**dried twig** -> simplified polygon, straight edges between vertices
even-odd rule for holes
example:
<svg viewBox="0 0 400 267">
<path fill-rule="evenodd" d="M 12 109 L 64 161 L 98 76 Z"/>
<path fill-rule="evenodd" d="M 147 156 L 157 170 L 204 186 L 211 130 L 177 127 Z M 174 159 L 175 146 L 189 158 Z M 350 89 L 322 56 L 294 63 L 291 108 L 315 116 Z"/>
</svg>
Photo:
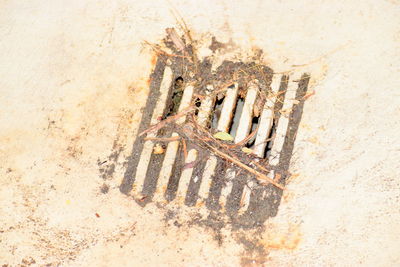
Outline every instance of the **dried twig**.
<svg viewBox="0 0 400 267">
<path fill-rule="evenodd" d="M 185 45 L 181 38 L 179 36 L 174 28 L 167 28 L 166 31 L 170 40 L 174 43 L 175 47 L 179 50 L 177 51 L 183 51 L 185 49 Z"/>
<path fill-rule="evenodd" d="M 267 181 L 275 186 L 280 189 L 282 190 L 286 189 L 284 187 L 276 182 L 265 175 L 253 169 L 240 161 L 225 153 L 208 144 L 206 144 L 215 154 L 221 157 L 230 161 L 243 169 L 244 169 L 253 174 L 258 178 L 262 180 Z"/>
<path fill-rule="evenodd" d="M 249 191 L 245 190 L 244 191 L 241 198 L 240 203 L 240 207 L 243 207 L 248 194 L 248 192 Z"/>
<path fill-rule="evenodd" d="M 261 180 L 269 182 L 275 186 L 283 190 L 284 190 L 284 187 L 278 183 L 277 183 L 272 179 L 245 164 L 238 159 L 221 151 L 213 146 L 209 144 L 209 142 L 204 141 L 204 137 L 199 136 L 199 134 L 195 133 L 193 133 L 193 137 L 194 136 L 198 139 L 209 149 L 213 151 L 216 155 L 220 156 L 220 157 L 230 161 L 245 170 L 253 174 L 258 178 Z M 192 117 L 192 121 L 195 125 L 195 128 L 199 130 L 205 134 L 207 139 L 212 141 L 217 144 L 225 147 L 230 150 L 229 146 L 225 145 L 222 143 L 213 138 L 211 134 L 203 127 L 197 124 L 197 123 L 193 116 Z M 259 164 L 253 161 L 252 161 L 256 166 L 260 166 L 263 168 L 259 168 L 267 172 L 269 171 L 267 170 Z"/>
<path fill-rule="evenodd" d="M 195 93 L 194 92 L 193 96 L 201 100 L 202 100 L 207 96 L 199 94 Z"/>
<path fill-rule="evenodd" d="M 254 161 L 251 162 L 258 167 L 260 169 L 266 172 L 269 172 L 269 170 L 268 170 L 260 164 L 258 162 Z"/>
<path fill-rule="evenodd" d="M 154 45 L 146 41 L 143 41 L 152 48 L 154 52 L 158 53 L 156 54 L 161 54 L 166 56 L 173 57 L 188 58 L 186 59 L 190 60 L 192 59 L 188 56 L 184 55 L 180 55 L 168 53 Z"/>
<path fill-rule="evenodd" d="M 162 128 L 167 124 L 178 119 L 183 116 L 188 115 L 186 114 L 194 109 L 194 107 L 192 106 L 190 106 L 184 109 L 180 112 L 175 115 L 169 117 L 150 127 L 142 132 L 138 135 L 139 137 L 150 132 L 153 132 L 158 130 Z"/>
<path fill-rule="evenodd" d="M 219 94 L 220 93 L 225 92 L 228 88 L 230 86 L 234 84 L 235 80 L 232 79 L 227 82 L 219 86 L 219 89 L 214 90 L 212 93 L 215 95 Z"/>
<path fill-rule="evenodd" d="M 253 149 L 254 151 L 254 147 L 255 148 L 263 144 L 267 143 L 272 140 L 274 140 L 276 134 L 275 132 L 272 136 L 272 137 L 269 138 L 264 140 L 264 141 L 256 145 L 254 145 Z"/>
<path fill-rule="evenodd" d="M 315 93 L 315 90 L 312 90 L 309 94 L 308 92 L 305 96 L 304 95 L 302 99 L 305 100 L 314 95 L 315 95 L 316 91 Z"/>
<path fill-rule="evenodd" d="M 178 24 L 184 32 L 188 40 L 189 45 L 191 45 L 191 52 L 190 54 L 192 58 L 192 63 L 194 63 L 195 73 L 198 73 L 199 69 L 198 63 L 198 59 L 196 53 L 194 45 L 194 42 L 190 32 L 190 30 L 185 21 L 178 11 L 178 10 L 175 9 L 172 13 L 176 20 Z"/>
<path fill-rule="evenodd" d="M 179 136 L 175 136 L 175 137 L 166 138 L 150 137 L 145 137 L 144 139 L 145 141 L 149 140 L 153 141 L 168 142 L 177 141 L 181 138 Z"/>
<path fill-rule="evenodd" d="M 193 123 L 196 129 L 200 130 L 205 136 L 201 137 L 199 135 L 195 134 L 195 135 L 200 141 L 207 142 L 213 142 L 218 144 L 218 145 L 227 149 L 231 149 L 230 145 L 219 142 L 216 138 L 212 137 L 214 136 L 202 126 L 198 124 L 195 118 L 192 113 L 191 118 L 191 120 Z"/>
<path fill-rule="evenodd" d="M 187 146 L 186 142 L 184 138 L 182 138 L 183 151 L 184 155 L 185 163 L 187 158 L 188 157 Z"/>
<path fill-rule="evenodd" d="M 246 144 L 250 139 L 252 139 L 257 132 L 259 127 L 259 125 L 257 125 L 256 129 L 251 133 L 244 139 L 238 143 L 230 146 L 232 148 L 234 148 L 238 146 L 242 146 Z"/>
</svg>

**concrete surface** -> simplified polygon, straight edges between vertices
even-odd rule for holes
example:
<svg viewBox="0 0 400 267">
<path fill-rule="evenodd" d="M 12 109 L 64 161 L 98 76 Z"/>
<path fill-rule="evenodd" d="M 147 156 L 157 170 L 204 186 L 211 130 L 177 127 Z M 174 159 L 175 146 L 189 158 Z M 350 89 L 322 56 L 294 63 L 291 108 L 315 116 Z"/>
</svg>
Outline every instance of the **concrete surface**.
<svg viewBox="0 0 400 267">
<path fill-rule="evenodd" d="M 400 120 L 400 67 L 400 2 L 396 0 L 334 1 L 323 0 L 281 1 L 54 1 L 25 1 L 3 0 L 0 4 L 0 218 L 0 264 L 51 266 L 296 266 L 400 266 L 400 160 Z M 316 93 L 307 100 L 297 139 L 291 168 L 293 175 L 277 216 L 266 223 L 264 232 L 234 233 L 227 228 L 223 230 L 223 243 L 218 245 L 211 231 L 200 227 L 180 227 L 164 222 L 164 213 L 152 204 L 144 209 L 119 192 L 118 187 L 124 172 L 123 164 L 130 150 L 140 119 L 140 110 L 146 98 L 148 78 L 154 59 L 152 52 L 142 45 L 144 40 L 155 43 L 161 40 L 167 27 L 177 26 L 172 10 L 178 10 L 191 29 L 194 37 L 205 42 L 213 35 L 223 42 L 231 39 L 245 52 L 258 47 L 265 51 L 264 61 L 277 72 L 295 70 L 310 71 L 312 78 L 309 90 Z M 102 179 L 101 165 L 113 153 L 116 166 L 114 176 Z M 256 236 L 261 250 L 250 251 L 239 241 L 239 236 Z M 100 188 L 104 183 L 111 187 L 107 194 L 100 193 Z"/>
</svg>

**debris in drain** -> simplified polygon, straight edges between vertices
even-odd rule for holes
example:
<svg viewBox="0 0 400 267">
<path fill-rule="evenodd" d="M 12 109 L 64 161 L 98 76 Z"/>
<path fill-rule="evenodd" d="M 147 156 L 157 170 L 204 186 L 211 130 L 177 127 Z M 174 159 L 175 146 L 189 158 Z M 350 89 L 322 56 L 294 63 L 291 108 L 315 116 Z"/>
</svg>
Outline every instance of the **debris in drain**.
<svg viewBox="0 0 400 267">
<path fill-rule="evenodd" d="M 165 148 L 161 147 L 163 146 L 158 143 L 154 146 L 153 151 L 153 153 L 156 154 L 163 154 L 165 152 Z"/>
<path fill-rule="evenodd" d="M 214 134 L 213 137 L 220 140 L 227 141 L 233 141 L 234 139 L 229 133 L 223 132 L 218 132 Z"/>
<path fill-rule="evenodd" d="M 172 99 L 169 110 L 168 114 L 165 116 L 168 117 L 174 115 L 175 115 L 178 110 L 180 103 L 182 99 L 184 87 L 184 79 L 183 81 L 182 77 L 178 77 L 177 79 L 176 77 L 172 95 Z"/>
<path fill-rule="evenodd" d="M 168 37 L 173 43 L 179 52 L 185 49 L 185 45 L 182 40 L 179 36 L 174 28 L 167 28 L 166 31 L 168 35 Z"/>
<path fill-rule="evenodd" d="M 242 147 L 242 151 L 247 154 L 249 154 L 253 152 L 253 150 L 246 147 Z"/>
<path fill-rule="evenodd" d="M 147 196 L 143 196 L 139 199 L 137 200 L 140 202 L 144 202 L 146 200 Z"/>
<path fill-rule="evenodd" d="M 200 60 L 193 39 L 185 26 L 185 32 L 181 37 L 174 28 L 169 28 L 163 45 L 146 43 L 158 56 L 154 72 L 151 77 L 150 93 L 124 178 L 120 188 L 121 192 L 132 195 L 142 206 L 152 201 L 165 205 L 171 202 L 204 208 L 227 215 L 230 219 L 231 223 L 239 227 L 254 227 L 276 214 L 288 175 L 288 170 L 294 142 L 301 117 L 310 75 L 298 73 L 275 74 L 271 68 L 261 64 L 262 50 L 256 50 L 252 61 L 236 60 L 215 60 L 226 48 L 233 49 L 233 42 L 226 46 L 213 37 L 211 47 L 212 55 Z M 214 62 L 223 62 L 218 66 L 213 66 Z"/>
</svg>

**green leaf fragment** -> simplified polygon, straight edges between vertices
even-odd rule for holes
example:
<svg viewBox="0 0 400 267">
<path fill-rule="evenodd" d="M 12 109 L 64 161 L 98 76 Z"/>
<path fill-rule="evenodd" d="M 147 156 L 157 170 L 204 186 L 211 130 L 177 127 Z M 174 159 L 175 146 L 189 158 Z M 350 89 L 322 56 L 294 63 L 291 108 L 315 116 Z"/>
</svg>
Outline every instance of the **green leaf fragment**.
<svg viewBox="0 0 400 267">
<path fill-rule="evenodd" d="M 213 137 L 220 140 L 227 141 L 233 141 L 234 139 L 229 133 L 223 132 L 218 132 L 214 134 Z"/>
</svg>

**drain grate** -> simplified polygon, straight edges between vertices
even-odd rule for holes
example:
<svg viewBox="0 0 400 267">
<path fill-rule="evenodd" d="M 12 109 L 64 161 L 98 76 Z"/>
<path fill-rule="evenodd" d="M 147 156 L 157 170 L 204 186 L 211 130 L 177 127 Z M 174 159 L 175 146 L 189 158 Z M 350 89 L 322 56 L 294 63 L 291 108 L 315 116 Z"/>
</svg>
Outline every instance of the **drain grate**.
<svg viewBox="0 0 400 267">
<path fill-rule="evenodd" d="M 124 194 L 132 195 L 141 206 L 153 201 L 165 205 L 189 206 L 203 214 L 217 212 L 229 218 L 232 223 L 242 227 L 252 227 L 264 222 L 267 218 L 276 214 L 281 198 L 282 190 L 271 184 L 262 183 L 253 175 L 239 168 L 222 158 L 212 151 L 205 149 L 189 138 L 184 142 L 178 140 L 178 128 L 183 131 L 190 114 L 197 124 L 211 132 L 229 132 L 234 138 L 233 142 L 239 145 L 235 148 L 245 146 L 252 150 L 249 158 L 263 168 L 269 170 L 268 176 L 278 183 L 284 184 L 288 173 L 288 169 L 298 126 L 300 121 L 309 79 L 309 75 L 300 73 L 286 74 L 275 74 L 269 67 L 252 62 L 248 63 L 228 61 L 224 61 L 218 66 L 213 66 L 208 58 L 196 64 L 190 58 L 159 55 L 155 68 L 151 76 L 150 92 L 139 128 L 139 134 L 164 119 L 183 114 L 194 105 L 196 109 L 194 113 L 188 113 L 175 119 L 173 124 L 142 136 L 136 138 L 120 190 Z"/>
</svg>

